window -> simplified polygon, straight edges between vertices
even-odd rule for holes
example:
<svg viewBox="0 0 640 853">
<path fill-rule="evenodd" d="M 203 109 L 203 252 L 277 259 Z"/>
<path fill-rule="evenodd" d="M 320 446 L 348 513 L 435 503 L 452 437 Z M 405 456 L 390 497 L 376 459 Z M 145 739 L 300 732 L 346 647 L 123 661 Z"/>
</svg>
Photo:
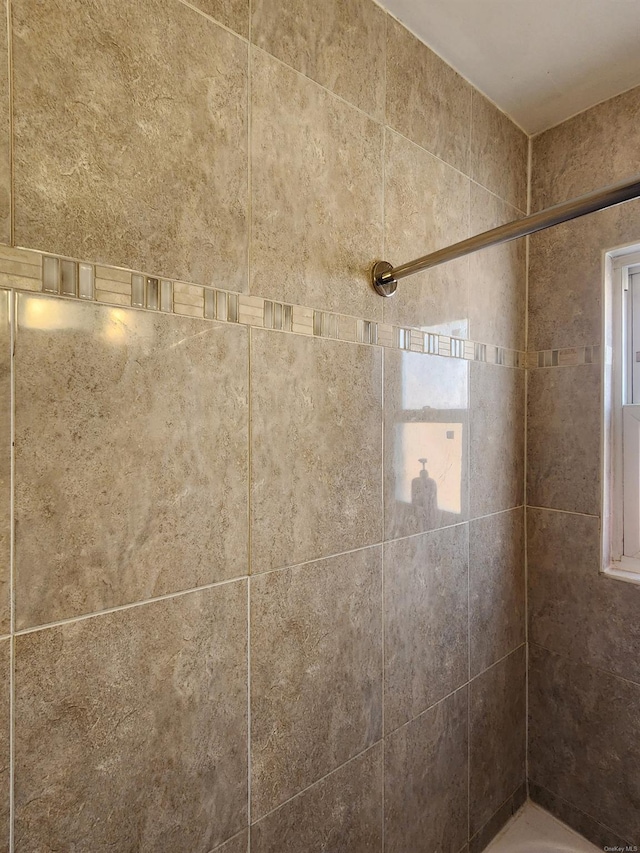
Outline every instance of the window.
<svg viewBox="0 0 640 853">
<path fill-rule="evenodd" d="M 618 577 L 640 583 L 640 252 L 627 250 L 614 253 L 607 259 L 607 283 L 605 303 L 605 352 L 604 399 L 605 403 L 604 446 L 605 478 L 603 541 L 604 549 L 604 570 Z"/>
</svg>

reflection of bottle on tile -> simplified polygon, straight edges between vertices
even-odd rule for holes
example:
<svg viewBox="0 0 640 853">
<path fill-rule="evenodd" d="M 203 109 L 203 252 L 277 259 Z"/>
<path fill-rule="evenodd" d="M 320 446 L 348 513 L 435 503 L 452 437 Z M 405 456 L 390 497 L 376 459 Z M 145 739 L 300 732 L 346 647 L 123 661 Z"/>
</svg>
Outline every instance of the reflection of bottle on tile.
<svg viewBox="0 0 640 853">
<path fill-rule="evenodd" d="M 418 477 L 412 479 L 411 496 L 413 506 L 422 510 L 421 515 L 428 523 L 435 523 L 437 519 L 437 485 L 436 481 L 429 477 L 429 473 L 426 469 L 427 458 L 420 458 L 418 461 L 423 465 Z"/>
</svg>

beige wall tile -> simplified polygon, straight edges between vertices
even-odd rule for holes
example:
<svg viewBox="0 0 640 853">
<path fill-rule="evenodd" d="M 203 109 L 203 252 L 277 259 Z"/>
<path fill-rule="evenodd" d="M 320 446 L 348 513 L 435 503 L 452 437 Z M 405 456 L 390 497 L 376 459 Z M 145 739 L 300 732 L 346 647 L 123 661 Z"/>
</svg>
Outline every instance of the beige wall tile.
<svg viewBox="0 0 640 853">
<path fill-rule="evenodd" d="M 239 582 L 19 636 L 16 653 L 16 849 L 82 849 L 88 842 L 92 853 L 120 850 L 168 850 L 206 853 L 244 828 L 247 817 L 247 582 Z"/>
<path fill-rule="evenodd" d="M 0 290 L 0 635 L 10 633 L 10 594 L 11 524 L 11 350 L 9 304 L 9 292 Z"/>
<path fill-rule="evenodd" d="M 131 5 L 112 0 L 67 0 L 63 13 L 58 5 L 19 0 L 13 4 L 13 29 L 16 242 L 20 245 L 200 283 L 213 283 L 231 290 L 247 290 L 247 44 L 176 0 L 141 0 Z"/>
<path fill-rule="evenodd" d="M 619 581 L 601 574 L 600 518 L 529 508 L 527 512 L 530 639 L 539 645 L 564 656 L 640 683 L 640 626 L 637 615 L 640 604 L 640 586 Z"/>
<path fill-rule="evenodd" d="M 640 685 L 568 660 L 532 644 L 529 658 L 529 774 L 533 782 L 543 786 L 604 825 L 609 826 L 629 843 L 634 844 L 640 837 L 640 779 L 637 770 L 640 759 L 640 741 L 637 735 L 640 728 Z"/>
<path fill-rule="evenodd" d="M 392 132 L 387 131 L 385 150 L 385 259 L 396 265 L 469 237 L 469 179 L 416 145 Z M 468 337 L 468 258 L 464 258 L 400 281 L 394 297 L 384 301 L 384 318 L 386 322 L 423 327 L 464 338 Z"/>
<path fill-rule="evenodd" d="M 369 271 L 372 262 L 380 257 L 382 248 L 382 166 L 383 132 L 381 126 L 308 79 L 259 50 L 254 50 L 252 62 L 252 243 L 251 292 L 267 297 L 382 320 L 382 300 L 370 286 Z"/>
<path fill-rule="evenodd" d="M 258 46 L 379 120 L 384 118 L 385 39 L 386 15 L 382 9 L 369 0 L 325 0 L 320 4 L 305 0 L 254 0 L 252 12 L 252 40 Z"/>
<path fill-rule="evenodd" d="M 412 719 L 446 695 L 466 682 L 468 677 L 468 532 L 465 524 L 384 544 L 385 668 L 385 728 L 388 732 Z"/>
<path fill-rule="evenodd" d="M 252 412 L 252 569 L 259 572 L 314 559 L 380 542 L 382 538 L 382 409 L 382 354 L 380 349 L 253 329 L 252 334 L 251 378 Z"/>
<path fill-rule="evenodd" d="M 469 572 L 470 663 L 472 676 L 477 675 L 524 642 L 526 621 L 525 592 L 524 510 L 520 508 L 472 521 L 469 527 L 470 547 Z"/>
<path fill-rule="evenodd" d="M 290 569 L 264 574 L 251 580 L 251 719 L 252 741 L 252 818 L 259 818 L 376 742 L 382 734 L 382 554 L 380 546 Z"/>
<path fill-rule="evenodd" d="M 255 824 L 251 830 L 252 853 L 321 853 L 325 851 L 342 850 L 352 853 L 382 853 L 382 746 L 378 744 L 333 773 Z"/>
<path fill-rule="evenodd" d="M 600 411 L 600 379 L 601 369 L 599 365 L 583 365 L 570 367 L 530 370 L 528 388 L 527 444 L 528 449 L 527 486 L 527 499 L 529 505 L 599 515 L 601 507 L 600 484 L 601 480 L 600 463 L 601 422 Z"/>
<path fill-rule="evenodd" d="M 388 737 L 385 744 L 385 853 L 406 853 L 410 851 L 460 851 L 467 837 L 468 785 L 467 688 L 458 691 Z"/>
<path fill-rule="evenodd" d="M 0 243 L 11 244 L 11 144 L 10 121 L 10 96 L 6 0 L 0 3 Z"/>
<path fill-rule="evenodd" d="M 636 142 L 638 130 L 637 117 L 640 110 L 640 86 L 600 104 L 533 138 L 532 159 L 532 211 L 538 210 L 634 175 L 640 172 L 640 155 Z"/>
<path fill-rule="evenodd" d="M 472 340 L 494 344 L 517 350 L 525 350 L 526 287 L 527 277 L 525 240 L 517 240 L 512 242 L 477 252 L 469 257 L 469 336 Z M 471 183 L 470 233 L 476 235 L 521 217 L 520 212 L 477 184 Z"/>
<path fill-rule="evenodd" d="M 188 0 L 191 4 L 232 30 L 244 37 L 249 38 L 250 0 Z"/>
<path fill-rule="evenodd" d="M 463 172 L 468 173 L 472 86 L 424 44 L 394 19 L 388 18 L 387 30 L 386 121 L 392 128 Z"/>
<path fill-rule="evenodd" d="M 10 825 L 10 689 L 10 640 L 6 639 L 0 642 L 0 793 L 0 850 L 4 853 L 9 853 Z"/>
<path fill-rule="evenodd" d="M 524 498 L 524 419 L 525 407 L 524 370 L 473 362 L 470 367 L 470 400 L 470 516 L 474 518 L 522 505 Z"/>
<path fill-rule="evenodd" d="M 470 148 L 470 176 L 475 180 L 521 211 L 526 212 L 527 200 L 528 137 L 503 113 L 481 94 L 473 90 L 473 111 Z"/>
<path fill-rule="evenodd" d="M 20 294 L 16 343 L 16 566 L 17 624 L 22 628 L 238 576 L 247 573 L 248 330 L 209 322 Z"/>
<path fill-rule="evenodd" d="M 525 782 L 526 732 L 526 649 L 522 646 L 507 657 L 473 680 L 469 686 L 470 766 L 470 835 L 476 834 L 507 799 Z"/>
<path fill-rule="evenodd" d="M 385 539 L 393 539 L 457 523 L 468 519 L 468 362 L 461 359 L 452 359 L 387 349 L 384 353 L 384 475 Z"/>
</svg>

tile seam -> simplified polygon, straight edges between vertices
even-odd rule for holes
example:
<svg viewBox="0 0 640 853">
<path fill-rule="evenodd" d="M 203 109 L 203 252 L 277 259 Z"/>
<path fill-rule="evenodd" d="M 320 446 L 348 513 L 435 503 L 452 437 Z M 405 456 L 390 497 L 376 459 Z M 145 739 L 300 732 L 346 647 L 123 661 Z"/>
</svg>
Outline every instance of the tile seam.
<svg viewBox="0 0 640 853">
<path fill-rule="evenodd" d="M 505 799 L 494 811 L 491 815 L 473 835 L 469 837 L 469 843 L 470 843 L 477 838 L 501 810 L 511 801 L 512 801 L 515 795 L 523 784 L 526 784 L 526 779 L 525 781 L 516 786 L 514 790 Z M 506 825 L 506 824 L 495 834 L 494 839 L 497 835 Z"/>
<path fill-rule="evenodd" d="M 547 653 L 559 658 L 571 665 L 576 666 L 583 666 L 593 671 L 619 680 L 636 688 L 640 688 L 640 679 L 637 681 L 605 668 L 596 666 L 590 663 L 575 658 L 569 657 L 566 653 L 553 650 L 535 641 L 531 641 L 531 646 L 536 646 Z"/>
</svg>

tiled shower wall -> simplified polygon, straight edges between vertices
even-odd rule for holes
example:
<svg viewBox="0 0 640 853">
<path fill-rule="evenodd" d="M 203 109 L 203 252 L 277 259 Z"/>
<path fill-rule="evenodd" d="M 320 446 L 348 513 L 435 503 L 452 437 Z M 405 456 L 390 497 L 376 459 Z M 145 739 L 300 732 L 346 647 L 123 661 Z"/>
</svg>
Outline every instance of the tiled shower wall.
<svg viewBox="0 0 640 853">
<path fill-rule="evenodd" d="M 640 623 L 640 586 L 600 575 L 601 475 L 601 365 L 576 364 L 530 370 L 528 389 L 528 555 L 530 639 L 529 704 L 529 766 L 531 795 L 601 847 L 640 843 Z M 529 280 L 529 346 L 533 351 L 602 346 L 603 252 L 640 241 L 640 204 L 637 200 L 531 237 Z M 633 89 L 533 139 L 532 210 L 536 210 L 640 172 L 640 89 Z"/>
<path fill-rule="evenodd" d="M 521 215 L 527 208 L 527 139 L 499 111 L 379 7 L 361 0 L 228 0 L 137 0 L 10 0 L 0 103 L 0 237 L 13 248 L 0 249 L 0 620 L 1 850 L 142 851 L 253 853 L 479 851 L 523 799 L 525 778 L 524 380 L 525 256 L 523 246 L 500 247 L 403 282 L 396 297 L 385 302 L 370 289 L 367 269 L 376 257 L 400 261 Z"/>
</svg>

